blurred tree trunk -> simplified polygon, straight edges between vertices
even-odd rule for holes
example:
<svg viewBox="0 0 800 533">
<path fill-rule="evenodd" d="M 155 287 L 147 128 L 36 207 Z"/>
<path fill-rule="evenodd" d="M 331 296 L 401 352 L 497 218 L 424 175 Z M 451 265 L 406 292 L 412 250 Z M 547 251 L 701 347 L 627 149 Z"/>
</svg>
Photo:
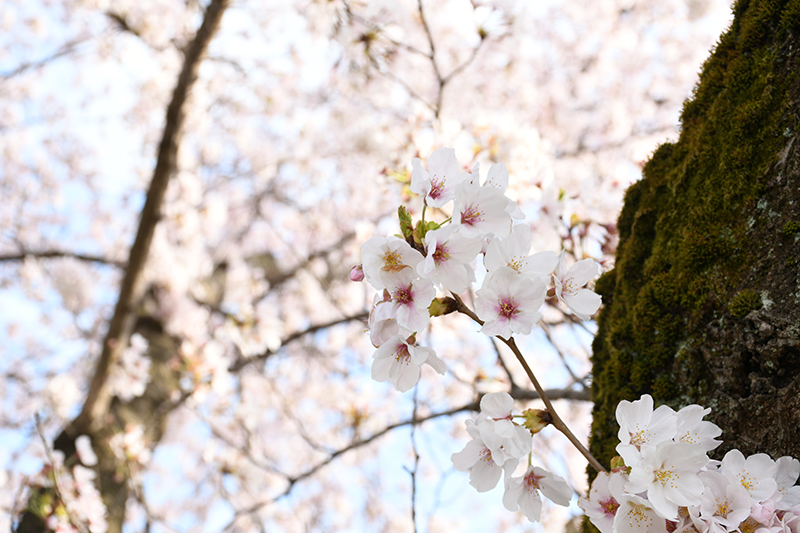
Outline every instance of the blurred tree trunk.
<svg viewBox="0 0 800 533">
<path fill-rule="evenodd" d="M 675 408 L 694 403 L 713 408 L 710 418 L 723 429 L 724 444 L 713 453 L 718 458 L 734 447 L 746 455 L 764 451 L 774 458 L 785 455 L 800 457 L 800 184 L 800 0 L 739 0 L 734 7 L 735 19 L 704 65 L 694 96 L 684 104 L 680 140 L 659 147 L 644 168 L 644 178 L 628 190 L 618 224 L 621 238 L 615 268 L 596 283 L 607 304 L 599 319 L 599 331 L 593 346 L 594 400 L 591 451 L 607 466 L 618 442 L 615 408 L 621 399 L 635 400 L 644 392 Z"/>
<path fill-rule="evenodd" d="M 164 333 L 161 323 L 145 315 L 143 302 L 147 296 L 143 272 L 155 228 L 161 216 L 161 207 L 168 184 L 177 167 L 177 158 L 189 94 L 198 77 L 199 66 L 231 0 L 211 0 L 193 40 L 182 50 L 184 61 L 166 112 L 164 131 L 158 148 L 157 159 L 134 241 L 120 286 L 118 299 L 81 414 L 54 440 L 53 447 L 64 454 L 65 469 L 76 462 L 76 438 L 82 435 L 89 436 L 98 459 L 96 467 L 98 487 L 107 510 L 108 533 L 122 533 L 128 499 L 137 487 L 132 475 L 137 465 L 114 452 L 108 442 L 113 436 L 131 426 L 141 426 L 144 431 L 144 441 L 154 448 L 163 437 L 167 416 L 183 399 L 179 386 L 180 369 L 179 342 Z M 133 332 L 139 333 L 149 341 L 148 355 L 151 360 L 150 381 L 142 395 L 124 403 L 108 390 L 108 378 L 111 367 L 128 345 Z M 26 510 L 17 525 L 17 533 L 43 533 L 50 530 L 44 520 L 43 506 L 58 507 L 61 502 L 54 487 L 33 487 Z M 74 524 L 81 531 L 87 531 L 85 526 Z"/>
</svg>

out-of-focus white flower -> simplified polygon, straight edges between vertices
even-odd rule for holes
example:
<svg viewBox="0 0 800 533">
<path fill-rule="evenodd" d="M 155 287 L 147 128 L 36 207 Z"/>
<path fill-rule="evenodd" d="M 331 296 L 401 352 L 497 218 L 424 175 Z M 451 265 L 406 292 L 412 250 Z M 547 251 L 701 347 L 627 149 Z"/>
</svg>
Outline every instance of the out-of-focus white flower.
<svg viewBox="0 0 800 533">
<path fill-rule="evenodd" d="M 81 393 L 74 378 L 67 374 L 58 374 L 49 380 L 47 384 L 47 390 L 53 409 L 59 417 L 65 418 L 69 416 L 72 408 L 81 398 Z"/>
<path fill-rule="evenodd" d="M 147 464 L 151 458 L 151 452 L 145 438 L 143 425 L 128 425 L 124 431 L 115 433 L 109 440 L 109 446 L 114 454 L 119 458 L 126 461 L 137 463 L 141 465 Z"/>
<path fill-rule="evenodd" d="M 567 269 L 564 250 L 562 250 L 553 278 L 555 293 L 561 303 L 565 305 L 577 316 L 583 320 L 589 320 L 594 313 L 598 310 L 601 303 L 601 296 L 588 289 L 582 288 L 584 285 L 599 274 L 599 267 L 593 259 L 588 258 L 577 262 Z"/>
<path fill-rule="evenodd" d="M 542 500 L 540 495 L 540 491 L 549 499 L 558 505 L 568 506 L 573 492 L 563 478 L 536 466 L 530 466 L 521 477 L 511 477 L 506 479 L 503 500 L 504 506 L 511 512 L 519 510 L 532 522 L 538 522 L 541 517 Z"/>
<path fill-rule="evenodd" d="M 150 379 L 150 372 L 151 360 L 144 355 L 149 345 L 146 339 L 138 333 L 134 333 L 131 337 L 129 347 L 124 350 L 119 359 L 110 371 L 108 382 L 112 394 L 127 402 L 143 394 Z"/>
<path fill-rule="evenodd" d="M 77 436 L 75 443 L 77 453 L 80 460 L 85 466 L 93 466 L 97 464 L 97 457 L 92 447 L 90 438 L 86 435 Z"/>
<path fill-rule="evenodd" d="M 418 346 L 405 340 L 399 334 L 388 340 L 377 349 L 373 356 L 372 378 L 379 382 L 390 381 L 399 392 L 405 392 L 411 389 L 419 381 L 421 370 L 421 365 L 427 363 L 440 374 L 444 374 L 446 368 L 443 362 L 436 355 L 434 349 Z"/>
</svg>

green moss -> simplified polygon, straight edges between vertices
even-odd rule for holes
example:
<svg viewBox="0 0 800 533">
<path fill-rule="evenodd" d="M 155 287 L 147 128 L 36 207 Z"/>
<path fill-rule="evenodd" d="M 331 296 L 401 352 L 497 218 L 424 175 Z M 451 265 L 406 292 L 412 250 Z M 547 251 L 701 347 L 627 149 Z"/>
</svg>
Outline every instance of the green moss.
<svg viewBox="0 0 800 533">
<path fill-rule="evenodd" d="M 614 454 L 618 428 L 613 414 L 621 399 L 633 400 L 647 392 L 670 404 L 693 403 L 707 393 L 713 377 L 705 375 L 692 350 L 705 339 L 707 325 L 728 315 L 743 316 L 762 302 L 747 278 L 754 273 L 754 257 L 769 257 L 769 244 L 752 236 L 762 225 L 773 223 L 766 208 L 751 216 L 764 193 L 772 187 L 765 177 L 788 141 L 783 132 L 797 130 L 796 118 L 788 110 L 791 88 L 800 85 L 795 49 L 800 35 L 800 0 L 739 0 L 734 7 L 735 19 L 704 65 L 692 98 L 683 105 L 681 138 L 675 143 L 660 145 L 643 169 L 643 179 L 629 188 L 618 223 L 620 238 L 615 269 L 598 280 L 597 287 L 605 301 L 593 347 L 594 401 L 591 450 L 606 465 Z M 784 233 L 800 234 L 799 224 L 784 226 Z"/>
<path fill-rule="evenodd" d="M 789 237 L 793 237 L 800 233 L 800 221 L 788 221 L 783 227 L 782 232 L 785 236 Z"/>
<path fill-rule="evenodd" d="M 762 308 L 762 303 L 761 296 L 755 291 L 750 289 L 746 289 L 737 294 L 730 304 L 729 309 L 732 315 L 739 318 L 746 316 L 750 311 Z"/>
</svg>

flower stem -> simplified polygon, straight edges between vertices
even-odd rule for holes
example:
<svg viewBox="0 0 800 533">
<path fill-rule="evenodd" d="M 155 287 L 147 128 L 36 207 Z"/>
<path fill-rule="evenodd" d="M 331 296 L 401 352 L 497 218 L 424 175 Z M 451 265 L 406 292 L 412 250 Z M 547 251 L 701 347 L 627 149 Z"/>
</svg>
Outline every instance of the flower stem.
<svg viewBox="0 0 800 533">
<path fill-rule="evenodd" d="M 551 401 L 535 376 L 530 367 L 519 350 L 513 337 L 506 339 L 502 337 L 497 337 L 510 348 L 522 366 L 535 389 L 544 403 L 546 408 L 552 419 L 552 425 L 558 430 L 564 434 L 568 439 L 598 472 L 608 472 L 603 466 L 583 445 L 557 413 Z M 458 311 L 468 316 L 481 325 L 484 323 L 473 311 L 466 306 L 461 298 L 457 295 L 453 293 L 453 297 L 458 304 Z"/>
</svg>

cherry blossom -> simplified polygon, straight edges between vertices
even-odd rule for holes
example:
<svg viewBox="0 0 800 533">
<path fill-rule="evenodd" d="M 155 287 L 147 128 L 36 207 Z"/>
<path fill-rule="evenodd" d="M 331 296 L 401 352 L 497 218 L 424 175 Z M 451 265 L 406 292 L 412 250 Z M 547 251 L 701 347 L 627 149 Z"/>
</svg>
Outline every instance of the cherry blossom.
<svg viewBox="0 0 800 533">
<path fill-rule="evenodd" d="M 481 243 L 479 237 L 467 237 L 457 230 L 461 227 L 454 225 L 449 225 L 436 230 L 429 231 L 425 236 L 426 258 L 418 264 L 417 270 L 420 276 L 440 285 L 446 289 L 458 294 L 466 290 L 469 283 L 474 280 L 474 270 L 467 264 L 475 259 L 481 248 Z"/>
<path fill-rule="evenodd" d="M 436 356 L 435 351 L 429 348 L 418 346 L 403 339 L 399 334 L 389 339 L 379 347 L 373 356 L 372 378 L 380 382 L 389 380 L 399 392 L 406 392 L 415 386 L 420 377 L 420 366 L 426 362 L 440 374 L 444 374 L 446 370 L 444 363 Z"/>
<path fill-rule="evenodd" d="M 618 472 L 613 473 L 599 472 L 592 484 L 588 497 L 580 497 L 578 504 L 594 525 L 603 533 L 611 533 L 615 516 L 620 505 L 618 500 L 624 492 L 624 486 L 627 476 Z"/>
<path fill-rule="evenodd" d="M 508 266 L 521 274 L 531 277 L 539 277 L 544 282 L 549 282 L 550 277 L 558 262 L 558 253 L 551 251 L 544 251 L 528 256 L 531 248 L 531 227 L 526 224 L 518 224 L 513 227 L 509 236 L 505 238 L 494 237 L 490 242 L 484 260 L 484 264 L 491 273 L 504 266 Z"/>
<path fill-rule="evenodd" d="M 642 449 L 647 447 L 653 449 L 662 442 L 671 441 L 677 432 L 677 416 L 673 410 L 667 406 L 659 406 L 654 412 L 652 396 L 645 394 L 638 400 L 631 402 L 624 400 L 619 403 L 616 410 L 616 418 L 620 426 L 618 434 L 621 443 L 617 445 L 617 452 L 624 457 L 628 466 L 633 466 L 641 456 Z"/>
<path fill-rule="evenodd" d="M 658 444 L 655 449 L 647 448 L 642 451 L 642 460 L 637 464 L 632 465 L 626 490 L 633 494 L 647 492 L 647 498 L 656 512 L 663 518 L 675 521 L 678 517 L 678 507 L 693 505 L 699 500 L 703 493 L 703 485 L 697 473 L 709 462 L 704 449 L 698 445 L 666 441 Z"/>
<path fill-rule="evenodd" d="M 750 497 L 743 487 L 729 483 L 723 474 L 715 471 L 705 471 L 698 473 L 705 489 L 698 506 L 696 501 L 691 509 L 692 521 L 699 530 L 706 530 L 712 533 L 719 533 L 736 529 L 750 514 Z"/>
<path fill-rule="evenodd" d="M 531 452 L 531 437 L 529 431 L 523 427 L 514 423 L 512 414 L 513 400 L 509 394 L 503 392 L 486 394 L 480 401 L 481 412 L 476 420 L 476 424 L 482 440 L 491 451 L 494 459 L 501 464 L 510 459 L 518 459 Z"/>
<path fill-rule="evenodd" d="M 727 479 L 729 483 L 739 484 L 747 491 L 753 504 L 760 503 L 773 495 L 778 487 L 774 477 L 777 467 L 776 463 L 768 455 L 761 453 L 752 455 L 746 458 L 739 450 L 735 449 L 726 453 L 722 460 L 719 470 Z"/>
<path fill-rule="evenodd" d="M 544 284 L 537 278 L 531 279 L 519 276 L 515 270 L 509 267 L 502 267 L 494 273 L 484 287 L 477 291 L 475 306 L 477 314 L 485 323 L 480 330 L 488 335 L 508 337 L 514 333 L 529 334 L 533 325 L 542 317 L 538 310 L 544 302 L 546 291 Z"/>
<path fill-rule="evenodd" d="M 431 280 L 418 278 L 410 267 L 406 267 L 397 271 L 382 271 L 381 275 L 383 282 L 391 296 L 392 310 L 399 326 L 413 332 L 422 331 L 427 326 L 430 317 L 427 309 L 436 294 Z"/>
<path fill-rule="evenodd" d="M 599 274 L 599 267 L 593 259 L 584 259 L 577 262 L 567 269 L 564 250 L 559 257 L 555 272 L 552 277 L 555 288 L 555 293 L 561 303 L 565 305 L 577 316 L 583 320 L 588 320 L 598 310 L 601 303 L 601 297 L 589 289 L 581 288 Z"/>
<path fill-rule="evenodd" d="M 442 207 L 454 198 L 457 186 L 462 182 L 469 178 L 469 174 L 465 172 L 459 172 L 454 149 L 450 148 L 441 148 L 431 153 L 428 159 L 428 170 L 424 169 L 419 158 L 415 158 L 412 162 L 413 169 L 410 188 L 414 192 L 424 197 L 426 205 L 433 207 Z"/>
<path fill-rule="evenodd" d="M 491 186 L 481 186 L 471 181 L 464 181 L 457 188 L 453 211 L 453 223 L 460 226 L 460 230 L 463 235 L 469 237 L 484 235 L 493 235 L 499 237 L 506 237 L 510 233 L 512 225 L 512 219 L 507 210 L 510 200 L 500 191 L 496 188 Z"/>
<path fill-rule="evenodd" d="M 480 492 L 485 492 L 495 487 L 504 471 L 513 470 L 519 461 L 510 458 L 504 463 L 499 463 L 494 460 L 491 450 L 481 437 L 479 429 L 473 420 L 467 420 L 467 431 L 473 439 L 466 444 L 462 451 L 452 454 L 451 461 L 456 469 L 462 471 L 470 471 L 470 484 Z"/>
<path fill-rule="evenodd" d="M 513 512 L 519 510 L 532 522 L 539 522 L 541 517 L 542 502 L 540 492 L 546 497 L 558 505 L 568 506 L 573 493 L 572 490 L 563 478 L 536 466 L 529 466 L 521 477 L 509 477 L 505 483 L 505 490 L 503 498 L 503 504 L 508 510 Z"/>
<path fill-rule="evenodd" d="M 652 505 L 648 500 L 632 494 L 625 494 L 621 499 L 614 520 L 613 531 L 616 533 L 667 533 L 666 520 L 657 513 Z"/>
<path fill-rule="evenodd" d="M 371 237 L 361 247 L 362 271 L 368 282 L 376 289 L 381 290 L 386 287 L 381 277 L 381 271 L 396 271 L 406 266 L 415 269 L 423 257 L 405 241 L 396 237 Z"/>
</svg>

